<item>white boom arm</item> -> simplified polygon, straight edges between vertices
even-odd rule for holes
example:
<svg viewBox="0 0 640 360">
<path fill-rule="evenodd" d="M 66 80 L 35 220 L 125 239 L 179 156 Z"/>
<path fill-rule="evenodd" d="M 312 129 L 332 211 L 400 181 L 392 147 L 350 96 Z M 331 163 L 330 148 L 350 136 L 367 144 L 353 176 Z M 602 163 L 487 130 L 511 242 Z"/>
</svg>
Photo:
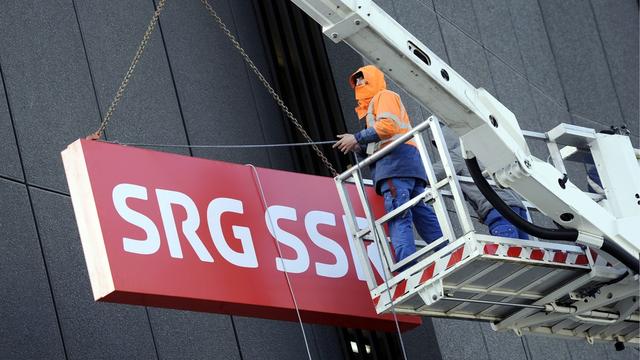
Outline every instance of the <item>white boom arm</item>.
<svg viewBox="0 0 640 360">
<path fill-rule="evenodd" d="M 549 164 L 531 155 L 530 151 L 514 114 L 483 88 L 476 88 L 450 67 L 371 0 L 291 0 L 323 27 L 323 33 L 336 43 L 343 41 L 382 70 L 416 100 L 429 109 L 461 137 L 467 158 L 477 157 L 498 184 L 513 189 L 551 218 L 564 227 L 579 230 L 577 241 L 598 248 L 602 247 L 604 240 L 611 243 L 626 256 L 638 261 L 640 249 L 640 194 L 640 169 L 629 139 L 623 136 L 594 134 L 591 149 L 597 148 L 596 163 L 607 195 L 607 208 L 598 204 L 569 181 L 563 186 L 558 181 L 566 176 Z"/>
</svg>

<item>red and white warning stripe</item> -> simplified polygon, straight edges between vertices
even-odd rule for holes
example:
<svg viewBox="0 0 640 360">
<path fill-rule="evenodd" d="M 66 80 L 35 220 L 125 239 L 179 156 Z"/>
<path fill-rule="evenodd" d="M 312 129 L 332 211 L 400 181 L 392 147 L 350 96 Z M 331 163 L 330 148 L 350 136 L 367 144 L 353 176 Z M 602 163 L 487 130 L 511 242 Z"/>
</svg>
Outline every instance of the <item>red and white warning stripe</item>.
<svg viewBox="0 0 640 360">
<path fill-rule="evenodd" d="M 535 247 L 526 247 L 514 245 L 506 243 L 485 243 L 482 249 L 483 254 L 485 255 L 536 261 L 573 266 L 579 266 L 589 268 L 589 259 L 585 251 L 575 252 L 570 252 L 554 249 Z M 590 249 L 592 258 L 596 265 L 607 265 L 606 261 L 594 251 Z"/>
<path fill-rule="evenodd" d="M 588 249 L 591 256 L 591 260 L 585 250 L 569 251 L 531 246 L 519 246 L 507 243 L 482 242 L 480 251 L 481 255 L 494 257 L 509 258 L 532 261 L 538 261 L 542 263 L 559 264 L 574 267 L 589 268 L 594 265 L 599 266 L 610 266 L 605 258 L 592 249 Z M 374 305 L 379 313 L 387 309 L 391 302 L 402 301 L 402 297 L 414 289 L 430 280 L 441 276 L 456 265 L 470 257 L 475 249 L 474 242 L 467 241 L 464 245 L 458 247 L 452 251 L 428 264 L 421 270 L 398 282 L 387 289 L 386 284 L 382 284 L 372 291 Z"/>
<path fill-rule="evenodd" d="M 377 296 L 373 297 L 374 304 L 379 312 L 384 311 L 392 299 L 394 302 L 415 288 L 441 275 L 445 272 L 469 257 L 472 253 L 474 248 L 472 243 L 468 242 L 452 251 L 428 264 L 421 270 L 411 275 L 407 278 L 402 280 L 394 285 L 390 285 L 388 290 L 385 284 L 380 285 L 377 289 L 381 293 Z"/>
</svg>

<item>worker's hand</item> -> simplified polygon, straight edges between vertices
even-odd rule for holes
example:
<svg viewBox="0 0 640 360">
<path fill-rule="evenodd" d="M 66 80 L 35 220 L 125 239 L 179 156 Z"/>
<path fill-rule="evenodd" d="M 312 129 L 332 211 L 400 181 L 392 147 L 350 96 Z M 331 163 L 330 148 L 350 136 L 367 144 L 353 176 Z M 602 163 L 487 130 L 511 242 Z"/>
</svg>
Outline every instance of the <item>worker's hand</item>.
<svg viewBox="0 0 640 360">
<path fill-rule="evenodd" d="M 95 132 L 95 133 L 90 134 L 85 137 L 86 140 L 99 140 L 100 138 L 100 134 L 97 133 L 99 132 Z"/>
<path fill-rule="evenodd" d="M 359 145 L 354 135 L 350 134 L 342 134 L 336 136 L 340 139 L 333 145 L 333 148 L 337 148 L 346 155 L 349 151 L 353 151 L 357 149 Z"/>
</svg>

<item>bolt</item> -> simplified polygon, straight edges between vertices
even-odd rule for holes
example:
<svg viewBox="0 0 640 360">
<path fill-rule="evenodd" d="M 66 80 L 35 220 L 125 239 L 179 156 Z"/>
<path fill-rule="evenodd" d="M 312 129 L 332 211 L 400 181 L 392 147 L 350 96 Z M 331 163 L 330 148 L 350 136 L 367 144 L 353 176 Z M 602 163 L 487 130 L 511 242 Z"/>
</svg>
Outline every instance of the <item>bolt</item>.
<svg viewBox="0 0 640 360">
<path fill-rule="evenodd" d="M 331 37 L 335 39 L 336 38 L 338 38 L 338 34 L 337 33 L 333 33 L 332 32 Z"/>
<path fill-rule="evenodd" d="M 527 168 L 531 168 L 531 164 L 529 160 L 525 160 L 524 163 Z"/>
<path fill-rule="evenodd" d="M 354 21 L 355 25 L 359 26 L 361 22 L 360 20 L 356 20 Z"/>
<path fill-rule="evenodd" d="M 437 295 L 433 294 L 435 295 L 432 295 L 432 299 L 433 301 L 437 300 L 438 296 L 437 298 Z"/>
</svg>

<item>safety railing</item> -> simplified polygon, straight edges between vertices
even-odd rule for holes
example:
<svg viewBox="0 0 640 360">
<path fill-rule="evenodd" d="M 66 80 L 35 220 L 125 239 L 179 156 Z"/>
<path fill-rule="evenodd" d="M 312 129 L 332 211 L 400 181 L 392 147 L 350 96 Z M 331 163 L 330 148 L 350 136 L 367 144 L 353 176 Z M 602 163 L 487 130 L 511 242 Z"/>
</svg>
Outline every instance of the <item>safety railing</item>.
<svg viewBox="0 0 640 360">
<path fill-rule="evenodd" d="M 355 242 L 357 254 L 367 273 L 367 283 L 371 290 L 378 286 L 366 250 L 365 240 L 374 240 L 382 259 L 385 277 L 390 278 L 393 273 L 413 262 L 446 243 L 454 241 L 461 236 L 475 230 L 465 202 L 437 117 L 432 116 L 412 129 L 377 152 L 358 163 L 335 178 L 339 195 L 346 213 L 348 225 Z M 394 210 L 375 220 L 366 194 L 364 181 L 362 177 L 362 170 L 379 160 L 398 146 L 410 140 L 414 141 L 419 152 L 422 163 L 426 171 L 428 179 L 428 186 L 425 191 Z M 395 260 L 384 230 L 384 224 L 395 217 L 422 201 L 432 205 L 441 229 L 443 236 L 435 241 L 421 248 L 413 254 L 399 262 Z M 437 152 L 446 174 L 444 179 L 438 180 L 433 170 L 433 165 L 422 134 L 429 130 L 436 146 Z M 347 189 L 350 183 L 355 184 L 358 197 L 364 211 L 367 222 L 367 227 L 363 229 L 359 227 Z M 452 198 L 458 225 L 459 223 L 462 233 L 457 237 L 442 192 L 447 186 Z"/>
</svg>

